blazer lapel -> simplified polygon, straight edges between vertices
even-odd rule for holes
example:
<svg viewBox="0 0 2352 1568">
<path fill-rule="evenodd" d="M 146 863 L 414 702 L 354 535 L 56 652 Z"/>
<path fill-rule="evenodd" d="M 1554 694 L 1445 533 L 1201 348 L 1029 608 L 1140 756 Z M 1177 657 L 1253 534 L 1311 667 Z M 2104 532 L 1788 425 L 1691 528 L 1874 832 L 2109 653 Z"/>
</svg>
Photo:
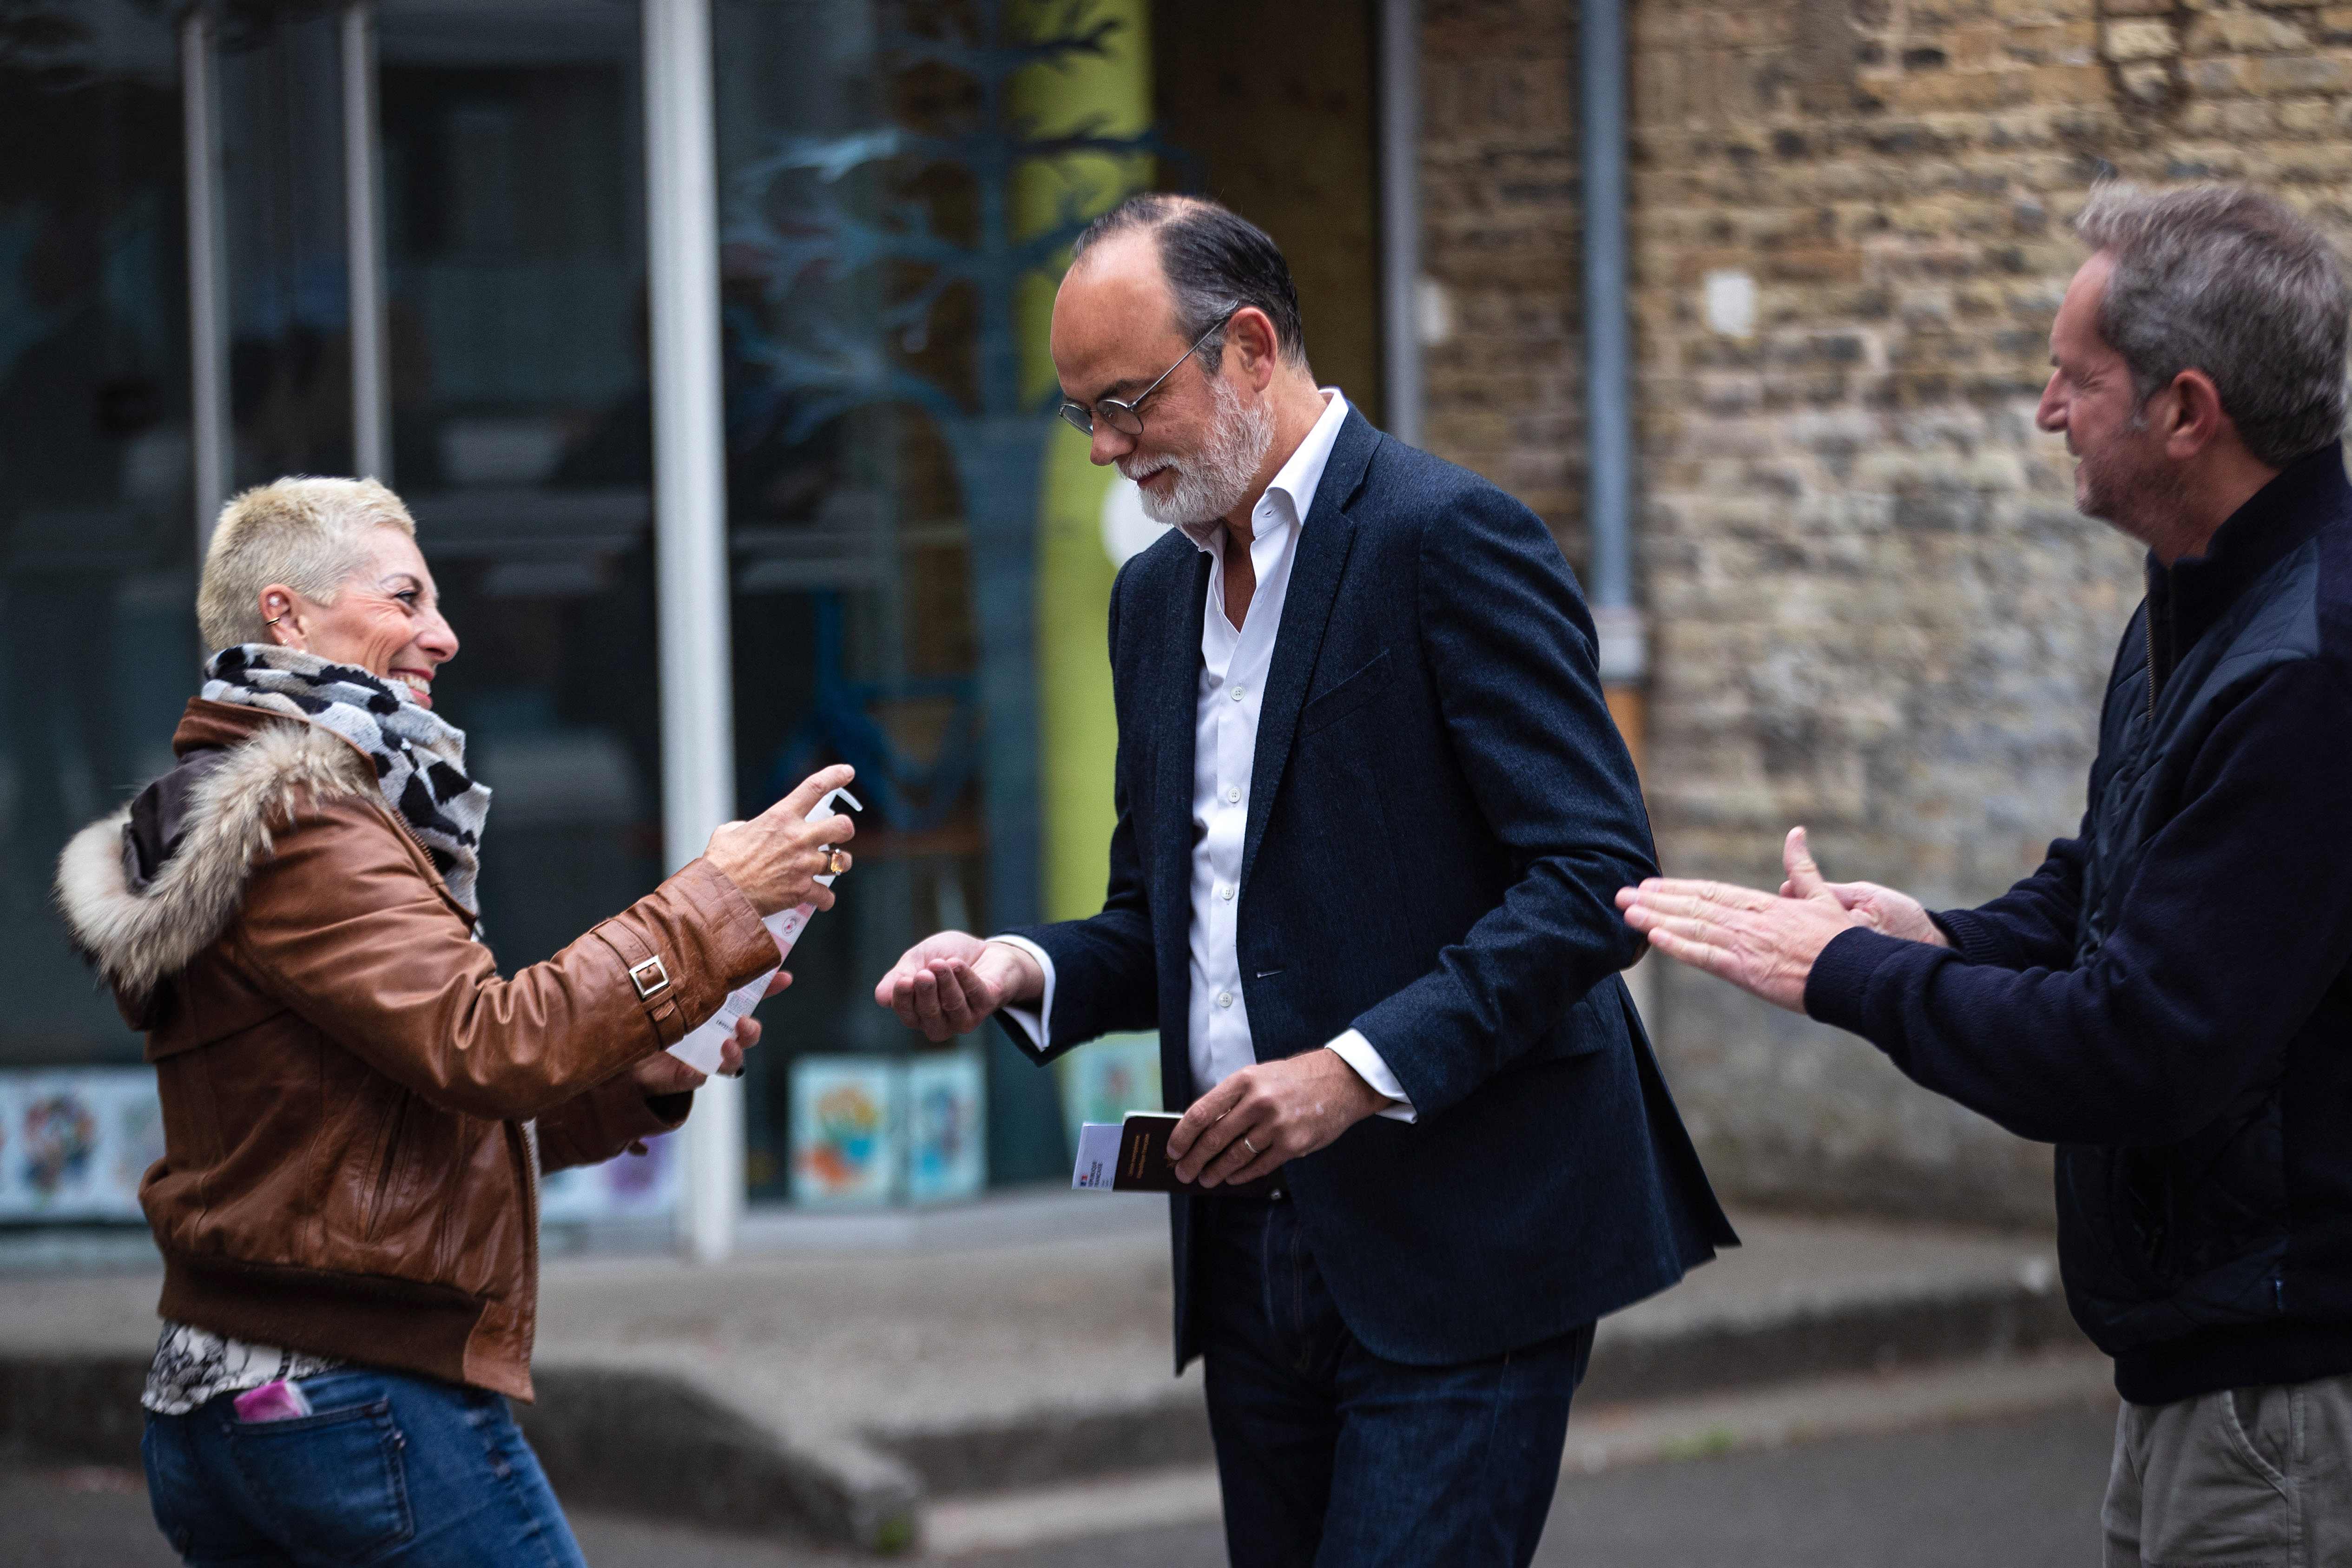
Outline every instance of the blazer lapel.
<svg viewBox="0 0 2352 1568">
<path fill-rule="evenodd" d="M 1157 721 L 1156 767 L 1146 820 L 1155 825 L 1149 841 L 1150 898 L 1154 910 L 1174 912 L 1190 910 L 1190 863 L 1197 700 L 1205 605 L 1213 557 L 1188 545 L 1192 563 L 1169 572 L 1172 591 L 1183 595 L 1168 615 L 1149 701 Z M 1171 931 L 1178 952 L 1178 973 L 1183 973 L 1188 949 L 1185 919 L 1156 921 L 1164 939 Z"/>
<path fill-rule="evenodd" d="M 1346 511 L 1361 485 L 1372 452 L 1382 437 L 1360 413 L 1350 410 L 1336 440 L 1300 534 L 1260 711 L 1244 850 L 1241 886 L 1245 890 L 1289 755 L 1300 713 L 1353 538 L 1353 525 Z"/>
</svg>

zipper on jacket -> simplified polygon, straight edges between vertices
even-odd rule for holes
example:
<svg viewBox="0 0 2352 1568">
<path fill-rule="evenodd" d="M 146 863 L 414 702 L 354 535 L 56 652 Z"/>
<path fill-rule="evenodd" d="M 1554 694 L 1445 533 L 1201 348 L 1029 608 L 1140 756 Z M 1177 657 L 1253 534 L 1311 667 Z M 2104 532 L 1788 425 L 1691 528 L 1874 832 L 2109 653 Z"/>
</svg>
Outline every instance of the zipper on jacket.
<svg viewBox="0 0 2352 1568">
<path fill-rule="evenodd" d="M 524 1364 L 527 1370 L 535 1339 L 536 1304 L 540 1281 L 541 1222 L 539 1180 L 541 1157 L 534 1118 L 530 1124 L 513 1124 L 523 1146 L 524 1192 L 527 1211 L 524 1305 L 520 1327 Z"/>
<path fill-rule="evenodd" d="M 2155 605 L 2151 596 L 2144 622 L 2147 677 L 2147 713 L 2151 721 L 2155 718 L 2157 707 L 2157 690 L 2156 656 L 2153 628 Z"/>
<path fill-rule="evenodd" d="M 378 1160 L 376 1180 L 362 1233 L 363 1239 L 374 1241 L 390 1203 L 392 1184 L 398 1170 L 402 1137 L 410 1104 L 410 1092 L 402 1089 Z"/>
<path fill-rule="evenodd" d="M 433 858 L 432 852 L 411 824 L 398 812 L 379 798 L 377 803 L 400 831 L 423 855 L 428 870 L 436 885 L 449 901 L 463 911 L 464 906 L 458 903 Z M 470 921 L 478 928 L 480 916 L 475 911 L 466 911 Z"/>
</svg>

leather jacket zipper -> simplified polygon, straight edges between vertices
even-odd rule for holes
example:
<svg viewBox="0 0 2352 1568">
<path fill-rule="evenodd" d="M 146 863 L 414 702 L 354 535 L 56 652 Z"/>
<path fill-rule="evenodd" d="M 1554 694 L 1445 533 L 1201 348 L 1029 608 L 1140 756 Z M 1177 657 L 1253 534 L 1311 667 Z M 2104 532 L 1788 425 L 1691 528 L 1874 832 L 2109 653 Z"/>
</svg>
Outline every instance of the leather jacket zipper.
<svg viewBox="0 0 2352 1568">
<path fill-rule="evenodd" d="M 434 859 L 432 851 L 406 818 L 385 804 L 383 808 L 398 828 L 424 857 L 429 872 L 437 885 L 453 904 L 457 902 Z M 478 923 L 478 916 L 467 911 L 468 921 Z"/>
<path fill-rule="evenodd" d="M 525 1215 L 525 1288 L 520 1300 L 525 1304 L 520 1327 L 526 1365 L 535 1335 L 535 1309 L 539 1287 L 541 1240 L 539 1172 L 541 1158 L 536 1125 L 514 1124 L 523 1149 Z"/>
<path fill-rule="evenodd" d="M 392 1115 L 391 1125 L 385 1136 L 377 1163 L 376 1180 L 362 1233 L 363 1239 L 373 1240 L 386 1217 L 393 1195 L 393 1185 L 399 1168 L 402 1138 L 410 1103 L 410 1095 L 404 1089 Z"/>
</svg>

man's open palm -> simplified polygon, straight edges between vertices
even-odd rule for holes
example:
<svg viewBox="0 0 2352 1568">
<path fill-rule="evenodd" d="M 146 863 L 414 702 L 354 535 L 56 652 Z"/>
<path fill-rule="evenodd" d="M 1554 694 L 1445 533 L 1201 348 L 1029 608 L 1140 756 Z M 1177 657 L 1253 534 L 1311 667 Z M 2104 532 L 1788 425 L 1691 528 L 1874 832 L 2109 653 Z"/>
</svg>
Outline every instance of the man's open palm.
<svg viewBox="0 0 2352 1568">
<path fill-rule="evenodd" d="M 1806 982 L 1822 950 L 1842 931 L 1874 924 L 1865 914 L 1848 908 L 1822 878 L 1809 851 L 1802 827 L 1791 830 L 1784 846 L 1785 891 L 1780 897 L 1723 882 L 1657 878 L 1619 890 L 1615 900 L 1628 922 L 1665 955 L 1722 978 L 1779 1006 L 1802 1012 Z"/>
</svg>

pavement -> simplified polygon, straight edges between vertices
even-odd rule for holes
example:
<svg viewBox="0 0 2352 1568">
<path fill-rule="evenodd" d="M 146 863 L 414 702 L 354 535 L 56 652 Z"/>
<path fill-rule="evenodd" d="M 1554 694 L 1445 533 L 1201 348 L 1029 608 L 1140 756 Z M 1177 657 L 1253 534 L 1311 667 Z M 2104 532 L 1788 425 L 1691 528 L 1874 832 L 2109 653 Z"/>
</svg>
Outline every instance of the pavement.
<svg viewBox="0 0 2352 1568">
<path fill-rule="evenodd" d="M 1216 1515 L 1197 1370 L 1172 1378 L 1164 1214 L 1157 1199 L 1054 1193 L 1025 1194 L 906 1218 L 777 1217 L 748 1227 L 754 1251 L 717 1268 L 688 1268 L 663 1256 L 554 1258 L 544 1268 L 536 1405 L 524 1417 L 561 1494 L 614 1515 L 795 1547 L 962 1554 L 1027 1551 L 1144 1524 L 1195 1531 Z M 1797 1437 L 1906 1432 L 2098 1404 L 2107 1374 L 2066 1319 L 2046 1237 L 1749 1213 L 1734 1218 L 1748 1245 L 1602 1324 L 1570 1434 L 1568 1468 L 1577 1477 L 1692 1455 L 1760 1452 Z M 138 1382 L 154 1335 L 152 1268 L 0 1273 L 0 1450 L 40 1466 L 135 1466 Z"/>
<path fill-rule="evenodd" d="M 2065 1568 L 2097 1560 L 2098 1514 L 2113 1426 L 2112 1400 L 2069 1404 L 2021 1415 L 1952 1423 L 1890 1435 L 1853 1436 L 1564 1475 L 1536 1563 L 1543 1568 Z M 136 1475 L 114 1470 L 0 1470 L 0 1568 L 169 1568 L 173 1560 L 150 1521 Z M 571 1510 L 586 1559 L 597 1568 L 852 1568 L 864 1559 L 754 1536 L 614 1513 L 591 1506 Z M 1223 1561 L 1223 1530 L 1213 1510 L 1178 1520 L 1135 1517 L 1087 1534 L 970 1552 L 935 1547 L 914 1562 L 977 1568 L 1188 1568 Z"/>
</svg>

